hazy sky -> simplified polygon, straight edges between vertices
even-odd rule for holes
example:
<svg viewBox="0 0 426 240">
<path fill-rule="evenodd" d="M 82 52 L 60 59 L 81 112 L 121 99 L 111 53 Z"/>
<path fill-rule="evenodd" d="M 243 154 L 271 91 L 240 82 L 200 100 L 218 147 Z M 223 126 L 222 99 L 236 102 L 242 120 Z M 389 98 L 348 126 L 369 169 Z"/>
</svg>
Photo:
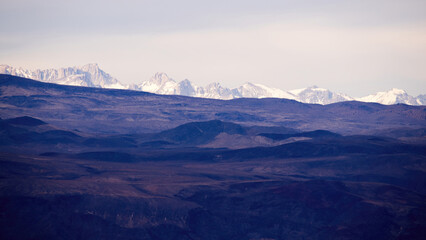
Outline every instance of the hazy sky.
<svg viewBox="0 0 426 240">
<path fill-rule="evenodd" d="M 298 1 L 274 0 L 221 0 L 137 1 L 75 0 L 71 1 L 53 0 L 40 1 L 18 0 L 0 0 L 0 63 L 32 69 L 80 66 L 89 63 L 98 63 L 101 68 L 124 83 L 137 83 L 148 79 L 156 72 L 165 72 L 176 80 L 188 79 L 198 85 L 203 86 L 211 82 L 219 82 L 226 87 L 235 87 L 246 82 L 259 83 L 287 90 L 315 85 L 357 97 L 395 87 L 405 89 L 409 94 L 416 95 L 426 92 L 426 0 L 359 0 L 355 1 L 327 0 Z"/>
</svg>

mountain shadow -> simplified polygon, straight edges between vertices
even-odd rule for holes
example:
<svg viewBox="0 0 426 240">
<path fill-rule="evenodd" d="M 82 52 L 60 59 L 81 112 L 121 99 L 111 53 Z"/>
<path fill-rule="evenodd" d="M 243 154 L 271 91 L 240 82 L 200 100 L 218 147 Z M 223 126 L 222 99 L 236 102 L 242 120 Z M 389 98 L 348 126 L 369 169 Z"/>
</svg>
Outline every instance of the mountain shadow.
<svg viewBox="0 0 426 240">
<path fill-rule="evenodd" d="M 172 129 L 161 132 L 156 135 L 157 138 L 176 143 L 188 145 L 197 145 L 207 143 L 211 141 L 218 135 L 221 133 L 245 135 L 246 131 L 243 127 L 237 124 L 227 122 L 223 122 L 219 120 L 211 120 L 213 121 L 201 122 L 193 122 L 182 125 Z"/>
<path fill-rule="evenodd" d="M 314 130 L 316 131 L 311 131 L 299 133 L 291 134 L 268 133 L 263 133 L 259 134 L 259 136 L 263 136 L 274 140 L 284 140 L 293 137 L 298 137 L 317 138 L 331 138 L 340 137 L 341 135 L 339 134 L 324 130 Z"/>
<path fill-rule="evenodd" d="M 48 123 L 32 117 L 26 116 L 22 116 L 24 117 L 19 117 L 3 120 L 3 122 L 13 125 L 31 126 L 35 126 L 44 125 Z"/>
</svg>

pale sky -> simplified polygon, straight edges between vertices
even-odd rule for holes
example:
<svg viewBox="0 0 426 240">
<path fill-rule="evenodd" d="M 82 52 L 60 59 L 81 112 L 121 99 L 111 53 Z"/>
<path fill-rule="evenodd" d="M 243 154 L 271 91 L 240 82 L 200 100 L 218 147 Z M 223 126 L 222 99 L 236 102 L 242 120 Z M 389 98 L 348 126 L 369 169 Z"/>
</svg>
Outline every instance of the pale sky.
<svg viewBox="0 0 426 240">
<path fill-rule="evenodd" d="M 330 0 L 293 1 L 281 0 L 217 0 L 213 1 L 189 0 L 170 1 L 160 0 L 151 1 L 61 0 L 32 1 L 26 0 L 0 0 L 0 63 L 28 69 L 79 66 L 89 63 L 98 63 L 101 68 L 124 83 L 138 83 L 148 79 L 156 72 L 164 72 L 176 80 L 188 79 L 200 86 L 213 82 L 218 82 L 227 87 L 236 87 L 246 82 L 259 83 L 269 86 L 287 90 L 315 85 L 358 97 L 379 91 L 389 90 L 394 87 L 403 89 L 413 96 L 426 93 L 426 0 L 365 0 L 352 1 Z"/>
</svg>

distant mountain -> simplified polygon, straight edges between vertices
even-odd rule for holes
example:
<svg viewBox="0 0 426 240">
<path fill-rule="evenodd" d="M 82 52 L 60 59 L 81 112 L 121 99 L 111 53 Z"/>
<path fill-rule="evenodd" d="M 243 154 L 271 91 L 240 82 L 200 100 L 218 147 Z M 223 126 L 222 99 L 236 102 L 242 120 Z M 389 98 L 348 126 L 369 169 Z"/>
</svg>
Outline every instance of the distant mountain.
<svg viewBox="0 0 426 240">
<path fill-rule="evenodd" d="M 178 82 L 173 79 L 168 77 L 166 73 L 157 73 L 148 80 L 141 83 L 135 86 L 134 90 L 144 91 L 158 94 L 175 95 L 180 95 L 187 96 L 208 98 L 219 99 L 233 99 L 238 97 L 238 93 L 234 92 L 227 88 L 222 87 L 219 83 L 212 83 L 205 87 L 206 88 L 196 86 L 193 83 L 186 79 L 182 81 Z"/>
<path fill-rule="evenodd" d="M 360 98 L 354 98 L 345 94 L 333 92 L 329 90 L 315 86 L 287 91 L 275 88 L 271 88 L 261 84 L 247 83 L 239 87 L 232 89 L 227 88 L 222 86 L 218 83 L 212 83 L 204 87 L 199 87 L 195 85 L 190 81 L 186 79 L 182 81 L 178 82 L 173 79 L 168 77 L 166 73 L 156 73 L 152 78 L 137 85 L 134 89 L 158 94 L 175 95 L 179 95 L 226 100 L 238 98 L 282 98 L 294 100 L 305 103 L 318 104 L 329 104 L 338 102 L 349 101 L 375 102 L 388 105 L 401 103 L 411 105 L 426 105 L 426 95 L 419 95 L 417 98 L 409 95 L 403 90 L 397 89 L 393 89 L 387 92 L 381 92 Z"/>
<path fill-rule="evenodd" d="M 77 86 L 135 90 L 167 95 L 178 95 L 226 100 L 240 98 L 284 98 L 294 100 L 305 103 L 320 104 L 329 104 L 339 102 L 356 100 L 366 102 L 375 102 L 388 105 L 400 103 L 411 105 L 426 105 L 426 95 L 420 95 L 417 97 L 410 96 L 405 91 L 397 89 L 393 89 L 387 92 L 380 92 L 364 97 L 355 99 L 345 94 L 333 92 L 329 90 L 315 86 L 287 91 L 275 88 L 271 88 L 261 84 L 246 83 L 239 87 L 232 89 L 221 86 L 220 83 L 215 82 L 203 87 L 197 86 L 187 79 L 181 81 L 177 81 L 171 78 L 165 73 L 157 73 L 149 79 L 138 84 L 128 85 L 123 84 L 99 68 L 98 64 L 88 64 L 81 67 L 72 67 L 56 69 L 36 70 L 33 71 L 20 68 L 16 68 L 6 65 L 0 65 L 0 74 L 6 74 L 38 80 L 44 82 Z"/>
<path fill-rule="evenodd" d="M 357 99 L 357 100 L 365 102 L 375 102 L 387 105 L 401 103 L 411 105 L 421 105 L 425 104 L 424 101 L 424 94 L 422 100 L 420 96 L 416 98 L 407 94 L 404 90 L 394 88 L 390 90 L 386 92 L 380 92 Z"/>
<path fill-rule="evenodd" d="M 46 83 L 9 75 L 0 74 L 0 103 L 2 107 L 0 114 L 0 119 L 24 116 L 31 116 L 62 128 L 88 132 L 99 132 L 107 134 L 116 133 L 122 134 L 135 133 L 151 133 L 173 128 L 185 123 L 214 120 L 220 120 L 226 122 L 232 122 L 245 126 L 284 127 L 304 131 L 311 131 L 319 129 L 327 130 L 343 134 L 359 134 L 391 128 L 399 128 L 403 127 L 420 128 L 425 126 L 425 106 L 393 105 L 389 106 L 377 104 L 351 101 L 325 105 L 301 103 L 293 100 L 272 98 L 257 99 L 251 98 L 242 98 L 226 101 L 203 98 L 194 99 L 190 97 L 169 95 L 159 95 L 139 91 L 91 88 L 68 86 Z M 279 133 L 275 131 L 266 131 L 270 133 Z"/>
<path fill-rule="evenodd" d="M 295 95 L 289 92 L 281 90 L 281 89 L 274 88 L 270 88 L 261 84 L 257 84 L 247 83 L 237 88 L 236 90 L 239 94 L 239 97 L 250 98 L 283 98 L 295 100 L 298 100 L 298 96 Z"/>
<path fill-rule="evenodd" d="M 342 93 L 336 93 L 329 90 L 315 86 L 287 91 L 275 88 L 271 88 L 261 84 L 246 83 L 239 87 L 232 89 L 227 88 L 222 86 L 218 83 L 212 83 L 205 87 L 199 87 L 195 85 L 190 81 L 186 79 L 182 81 L 178 82 L 173 79 L 168 77 L 166 73 L 156 73 L 152 78 L 134 87 L 133 89 L 159 94 L 176 95 L 180 95 L 196 97 L 219 99 L 225 100 L 239 98 L 284 98 L 294 100 L 305 103 L 318 104 L 329 104 L 339 102 L 355 100 L 365 102 L 375 102 L 387 105 L 402 103 L 410 105 L 426 105 L 426 95 L 419 95 L 417 98 L 409 95 L 403 90 L 393 89 L 387 92 L 381 92 L 360 98 L 354 98 Z"/>
<path fill-rule="evenodd" d="M 426 105 L 426 94 L 421 94 L 423 95 L 419 95 L 417 98 L 421 103 L 421 105 Z"/>
<path fill-rule="evenodd" d="M 227 88 L 222 86 L 218 83 L 212 83 L 203 88 L 195 85 L 193 83 L 186 79 L 180 82 L 178 82 L 169 77 L 164 73 L 156 73 L 152 78 L 136 86 L 133 90 L 138 90 L 150 92 L 158 94 L 177 95 L 228 100 L 228 99 L 243 98 L 284 98 L 299 101 L 304 103 L 327 104 L 344 101 L 354 100 L 353 98 L 343 94 L 331 92 L 330 90 L 319 88 L 315 86 L 302 89 L 298 89 L 290 91 L 286 91 L 275 88 L 271 88 L 261 84 L 246 83 L 239 87 L 232 89 Z"/>
<path fill-rule="evenodd" d="M 100 69 L 97 64 L 87 64 L 81 67 L 73 67 L 54 69 L 36 70 L 32 71 L 27 69 L 20 68 L 16 68 L 6 65 L 0 65 L 0 73 L 23 77 L 32 79 L 44 82 L 66 85 L 90 87 L 106 88 L 119 89 L 125 89 L 130 88 L 122 84 L 116 79 L 111 76 L 107 73 Z"/>
<path fill-rule="evenodd" d="M 344 94 L 331 92 L 330 90 L 322 88 L 320 88 L 316 86 L 288 91 L 292 94 L 296 96 L 296 100 L 306 103 L 324 104 L 328 104 L 333 103 L 345 101 L 350 101 L 354 100 L 353 98 L 349 96 Z"/>
<path fill-rule="evenodd" d="M 184 91 L 181 91 L 180 86 L 185 87 L 185 83 L 181 84 L 178 83 L 174 80 L 168 77 L 167 74 L 163 73 L 157 73 L 147 81 L 145 81 L 135 86 L 135 90 L 145 91 L 148 92 L 160 94 L 173 95 L 186 95 L 180 93 L 188 93 L 189 95 L 193 95 L 194 90 L 192 86 L 190 82 L 189 85 L 187 89 L 181 89 Z"/>
</svg>

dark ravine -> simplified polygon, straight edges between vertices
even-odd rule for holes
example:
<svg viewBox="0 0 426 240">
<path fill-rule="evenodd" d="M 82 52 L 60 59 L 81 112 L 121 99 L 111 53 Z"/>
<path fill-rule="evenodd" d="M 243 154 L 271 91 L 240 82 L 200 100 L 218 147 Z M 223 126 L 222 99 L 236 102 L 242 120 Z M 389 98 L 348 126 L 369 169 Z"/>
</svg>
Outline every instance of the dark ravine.
<svg viewBox="0 0 426 240">
<path fill-rule="evenodd" d="M 0 75 L 0 239 L 189 239 L 196 240 L 213 239 L 424 239 L 426 226 L 426 108 L 403 105 L 386 106 L 378 104 L 347 102 L 322 106 L 305 104 L 283 99 L 240 99 L 229 101 L 158 95 L 140 92 L 63 86 L 43 83 L 22 78 Z M 239 141 L 238 149 L 233 143 Z"/>
</svg>

